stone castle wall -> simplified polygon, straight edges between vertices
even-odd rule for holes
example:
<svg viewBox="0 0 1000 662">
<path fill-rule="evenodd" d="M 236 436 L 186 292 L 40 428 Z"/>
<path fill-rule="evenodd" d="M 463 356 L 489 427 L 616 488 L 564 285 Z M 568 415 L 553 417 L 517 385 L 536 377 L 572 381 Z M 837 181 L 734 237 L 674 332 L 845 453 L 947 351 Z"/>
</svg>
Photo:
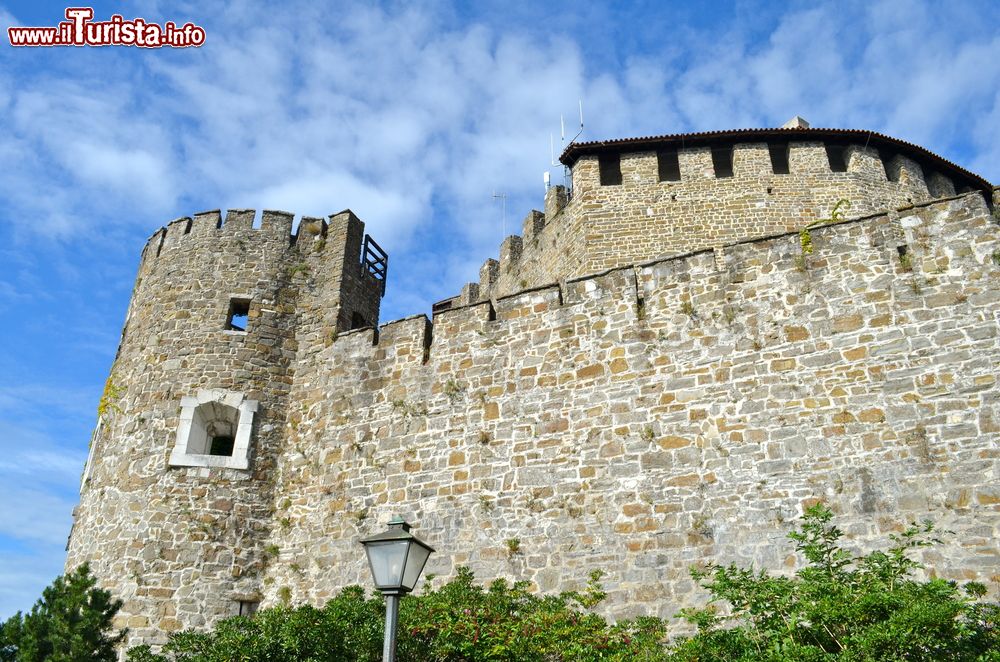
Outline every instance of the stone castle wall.
<svg viewBox="0 0 1000 662">
<path fill-rule="evenodd" d="M 884 160 L 877 150 L 863 145 L 849 145 L 844 148 L 846 172 L 833 172 L 824 142 L 791 141 L 787 146 L 789 173 L 774 174 L 768 143 L 736 143 L 732 149 L 732 177 L 717 177 L 709 147 L 694 147 L 677 150 L 681 178 L 676 181 L 660 181 L 656 151 L 623 152 L 620 159 L 621 185 L 601 185 L 597 155 L 583 155 L 572 167 L 573 195 L 566 203 L 566 190 L 554 186 L 547 197 L 545 213 L 533 212 L 524 219 L 522 235 L 507 237 L 500 249 L 499 261 L 487 261 L 471 297 L 468 291 L 455 304 L 507 295 L 523 289 L 654 258 L 695 251 L 777 233 L 795 231 L 830 215 L 838 200 L 847 199 L 851 207 L 839 210 L 849 219 L 956 193 L 954 182 L 938 172 L 925 173 L 915 161 L 898 154 Z"/>
<path fill-rule="evenodd" d="M 426 572 L 446 576 L 467 564 L 482 578 L 508 576 L 547 591 L 581 588 L 591 570 L 604 569 L 608 616 L 669 615 L 702 597 L 687 572 L 699 560 L 791 569 L 795 562 L 783 537 L 806 505 L 822 498 L 859 549 L 914 519 L 931 518 L 949 532 L 946 545 L 921 552 L 943 577 L 990 582 L 1000 573 L 1000 393 L 995 370 L 1000 350 L 1000 230 L 980 194 L 971 193 L 811 230 L 812 253 L 806 253 L 796 232 L 607 271 L 451 309 L 367 329 L 349 330 L 356 318 L 377 320 L 380 288 L 359 266 L 362 223 L 347 211 L 325 222 L 305 218 L 293 240 L 291 215 L 265 211 L 261 229 L 251 228 L 253 213 L 207 214 L 177 221 L 152 238 L 145 251 L 111 382 L 121 389 L 95 434 L 66 566 L 89 560 L 102 584 L 125 600 L 120 623 L 132 627 L 131 642 L 161 643 L 176 628 L 206 626 L 239 610 L 240 601 L 321 603 L 347 584 L 371 582 L 359 540 L 401 513 L 436 550 Z M 203 389 L 235 390 L 260 403 L 251 443 L 250 470 L 168 466 L 183 399 Z M 250 299 L 250 325 L 245 335 L 222 329 L 227 307 L 234 297 Z"/>
<path fill-rule="evenodd" d="M 784 537 L 805 506 L 821 498 L 838 513 L 838 522 L 860 548 L 911 521 L 930 517 L 949 532 L 946 544 L 923 555 L 947 579 L 995 581 L 1000 570 L 1000 386 L 997 381 L 1000 232 L 979 193 L 813 230 L 814 253 L 804 255 L 797 233 L 727 247 L 721 269 L 712 250 L 622 269 L 437 314 L 432 326 L 422 315 L 350 334 L 321 350 L 321 367 L 293 397 L 297 410 L 278 464 L 276 520 L 269 543 L 276 555 L 267 569 L 265 600 L 322 603 L 347 583 L 370 584 L 359 538 L 382 529 L 391 515 L 401 513 L 436 550 L 426 571 L 446 577 L 464 563 L 485 579 L 500 576 L 528 580 L 541 591 L 579 589 L 592 569 L 605 570 L 609 615 L 672 614 L 701 596 L 687 574 L 691 564 L 706 561 L 789 569 L 795 562 Z"/>
</svg>

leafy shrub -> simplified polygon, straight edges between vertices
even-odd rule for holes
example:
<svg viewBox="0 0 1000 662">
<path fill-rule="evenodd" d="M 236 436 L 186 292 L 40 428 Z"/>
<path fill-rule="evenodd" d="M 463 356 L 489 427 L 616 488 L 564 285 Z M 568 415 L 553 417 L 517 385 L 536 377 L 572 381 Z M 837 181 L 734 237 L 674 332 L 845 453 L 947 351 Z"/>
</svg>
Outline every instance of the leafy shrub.
<svg viewBox="0 0 1000 662">
<path fill-rule="evenodd" d="M 496 580 L 487 587 L 478 586 L 471 571 L 461 567 L 455 579 L 437 589 L 401 599 L 398 650 L 398 660 L 427 662 L 448 660 L 533 661 L 662 660 L 664 625 L 659 619 L 647 618 L 610 625 L 601 616 L 583 611 L 605 597 L 598 584 L 600 573 L 594 573 L 586 590 L 553 596 L 539 596 L 527 592 L 527 584 Z M 130 650 L 129 662 L 209 662 L 291 660 L 314 662 L 342 661 L 376 662 L 381 659 L 384 611 L 382 598 L 365 598 L 362 588 L 354 586 L 345 589 L 322 609 L 305 606 L 295 608 L 277 607 L 258 612 L 253 618 L 235 617 L 220 622 L 214 631 L 206 633 L 187 631 L 173 635 L 159 656 L 145 646 Z"/>
<path fill-rule="evenodd" d="M 975 603 L 985 592 L 985 587 L 974 582 L 961 587 L 938 578 L 923 582 L 912 579 L 913 571 L 923 566 L 907 557 L 907 551 L 932 544 L 930 523 L 911 526 L 903 534 L 890 536 L 890 548 L 855 559 L 838 544 L 843 533 L 830 523 L 832 512 L 820 504 L 807 510 L 801 528 L 790 535 L 808 565 L 791 578 L 734 567 L 711 566 L 694 574 L 715 601 L 728 603 L 730 616 L 724 617 L 713 607 L 683 610 L 682 616 L 698 627 L 698 635 L 674 644 L 673 659 L 685 661 L 708 660 L 757 661 L 816 660 L 870 661 L 927 660 L 1000 661 L 1000 605 Z"/>
</svg>

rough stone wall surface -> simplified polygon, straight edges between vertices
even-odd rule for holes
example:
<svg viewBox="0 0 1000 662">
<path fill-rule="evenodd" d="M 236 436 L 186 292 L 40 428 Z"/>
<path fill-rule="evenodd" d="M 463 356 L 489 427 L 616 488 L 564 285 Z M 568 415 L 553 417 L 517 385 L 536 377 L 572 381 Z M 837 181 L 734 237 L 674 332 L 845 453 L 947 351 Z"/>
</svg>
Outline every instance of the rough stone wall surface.
<svg viewBox="0 0 1000 662">
<path fill-rule="evenodd" d="M 481 577 L 524 579 L 543 592 L 581 588 L 592 569 L 606 571 L 607 616 L 668 615 L 703 598 L 687 574 L 690 564 L 705 561 L 792 569 L 785 535 L 807 504 L 824 499 L 859 551 L 909 521 L 928 517 L 955 534 L 921 554 L 945 578 L 990 582 L 1000 575 L 1000 393 L 996 378 L 1000 344 L 1000 228 L 977 193 L 812 229 L 809 254 L 797 232 L 617 269 L 439 312 L 432 324 L 421 315 L 370 329 L 347 331 L 345 307 L 378 317 L 377 289 L 356 264 L 361 222 L 347 212 L 323 221 L 305 219 L 294 243 L 289 241 L 290 215 L 265 212 L 261 230 L 251 229 L 252 213 L 232 213 L 220 230 L 214 213 L 172 223 L 147 245 L 112 380 L 125 391 L 98 427 L 66 566 L 89 560 L 102 584 L 125 600 L 120 623 L 133 628 L 131 642 L 162 643 L 170 630 L 207 626 L 236 611 L 240 599 L 321 603 L 347 584 L 370 584 L 360 538 L 381 530 L 392 515 L 401 513 L 436 550 L 426 570 L 444 578 L 467 564 Z M 253 437 L 251 471 L 167 467 L 182 398 L 203 387 L 240 391 L 261 402 Z M 251 298 L 251 327 L 245 336 L 221 330 L 230 296 Z"/>
<path fill-rule="evenodd" d="M 260 229 L 253 228 L 254 211 L 230 211 L 223 225 L 219 211 L 176 220 L 152 237 L 145 249 L 118 353 L 109 379 L 114 396 L 95 433 L 68 550 L 67 568 L 88 560 L 101 581 L 125 601 L 116 625 L 130 627 L 130 642 L 163 643 L 167 633 L 183 627 L 204 626 L 233 613 L 235 601 L 259 599 L 267 556 L 264 543 L 272 526 L 276 461 L 285 440 L 286 417 L 294 410 L 288 399 L 300 347 L 312 348 L 334 340 L 341 311 L 359 311 L 374 321 L 378 315 L 377 284 L 363 275 L 358 261 L 363 225 L 348 212 L 324 220 L 304 218 L 293 243 L 291 214 L 264 211 Z M 181 397 L 195 395 L 201 388 L 234 391 L 260 403 L 252 434 L 250 471 L 216 468 L 167 466 L 179 421 Z M 232 298 L 250 300 L 247 333 L 224 329 Z"/>
<path fill-rule="evenodd" d="M 422 315 L 342 337 L 321 352 L 307 389 L 296 390 L 292 400 L 303 415 L 290 422 L 278 462 L 276 520 L 269 542 L 276 555 L 266 569 L 265 600 L 322 603 L 346 584 L 371 582 L 358 539 L 382 529 L 392 514 L 403 514 L 437 550 L 426 571 L 445 578 L 465 563 L 480 576 L 525 579 L 542 591 L 578 589 L 593 568 L 607 571 L 605 613 L 614 616 L 669 615 L 701 598 L 687 572 L 692 563 L 709 561 L 790 569 L 794 564 L 785 536 L 806 505 L 824 499 L 859 550 L 910 521 L 929 517 L 955 534 L 922 555 L 945 578 L 991 582 L 1000 572 L 1000 388 L 997 383 L 1000 234 L 980 195 L 972 194 L 888 214 L 814 229 L 812 253 L 804 255 L 797 233 L 727 248 L 721 270 L 711 250 L 547 287 L 439 313 L 432 327 Z"/>
<path fill-rule="evenodd" d="M 929 190 L 920 166 L 905 156 L 896 155 L 884 164 L 876 150 L 858 144 L 845 147 L 846 172 L 832 172 L 825 145 L 820 142 L 791 142 L 788 150 L 789 174 L 774 174 L 767 143 L 743 143 L 733 146 L 733 176 L 716 177 L 709 147 L 679 149 L 680 181 L 660 181 L 656 152 L 627 152 L 621 155 L 622 185 L 600 185 L 597 156 L 583 156 L 573 165 L 573 196 L 566 206 L 548 205 L 540 231 L 530 216 L 525 222 L 523 248 L 516 256 L 502 254 L 495 283 L 480 282 L 480 298 L 497 297 L 556 281 L 663 256 L 675 255 L 801 228 L 829 216 L 839 200 L 847 199 L 851 206 L 840 210 L 848 219 L 956 193 L 951 181 L 935 172 Z M 560 210 L 558 217 L 548 210 Z"/>
</svg>

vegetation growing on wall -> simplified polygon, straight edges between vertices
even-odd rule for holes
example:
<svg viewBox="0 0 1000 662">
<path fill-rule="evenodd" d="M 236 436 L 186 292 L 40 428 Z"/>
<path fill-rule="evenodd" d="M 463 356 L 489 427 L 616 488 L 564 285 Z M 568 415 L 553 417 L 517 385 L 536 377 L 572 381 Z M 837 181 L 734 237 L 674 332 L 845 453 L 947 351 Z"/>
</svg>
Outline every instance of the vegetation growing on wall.
<svg viewBox="0 0 1000 662">
<path fill-rule="evenodd" d="M 680 615 L 698 628 L 695 635 L 666 641 L 667 622 L 651 616 L 612 624 L 590 610 L 606 599 L 596 570 L 584 590 L 544 596 L 530 592 L 526 582 L 511 584 L 502 578 L 485 587 L 476 583 L 472 572 L 463 567 L 450 582 L 402 600 L 399 637 L 399 661 L 671 661 L 850 661 L 944 660 L 988 662 L 1000 661 L 1000 604 L 979 602 L 986 590 L 981 584 L 914 579 L 920 564 L 908 558 L 908 551 L 936 543 L 930 523 L 914 525 L 889 538 L 886 548 L 857 558 L 841 545 L 842 532 L 832 524 L 833 513 L 821 504 L 808 509 L 799 527 L 789 535 L 806 564 L 792 577 L 730 566 L 707 566 L 692 572 L 710 596 L 709 607 L 683 610 Z M 144 645 L 128 651 L 129 662 L 261 662 L 277 660 L 374 662 L 380 659 L 384 608 L 381 597 L 366 598 L 362 587 L 348 587 L 322 608 L 281 605 L 249 616 L 226 619 L 210 632 L 185 631 L 173 634 L 159 655 Z M 0 662 L 111 662 L 126 633 L 113 631 L 112 622 L 122 603 L 99 588 L 85 565 L 52 583 L 28 615 L 17 614 L 0 626 Z M 290 601 L 292 593 L 283 587 L 282 602 Z"/>
</svg>

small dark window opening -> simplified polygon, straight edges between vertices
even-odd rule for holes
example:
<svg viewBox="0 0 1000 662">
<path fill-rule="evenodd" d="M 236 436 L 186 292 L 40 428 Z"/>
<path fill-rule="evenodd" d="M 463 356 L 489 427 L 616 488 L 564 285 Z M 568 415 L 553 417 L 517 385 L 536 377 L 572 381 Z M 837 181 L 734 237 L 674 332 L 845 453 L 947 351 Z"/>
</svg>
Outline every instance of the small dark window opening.
<svg viewBox="0 0 1000 662">
<path fill-rule="evenodd" d="M 730 145 L 723 147 L 713 147 L 711 151 L 714 170 L 716 178 L 727 178 L 733 176 L 733 149 Z"/>
<path fill-rule="evenodd" d="M 363 328 L 369 325 L 360 313 L 354 312 L 351 319 L 351 330 Z"/>
<path fill-rule="evenodd" d="M 190 218 L 188 218 L 185 227 L 184 234 L 188 234 L 191 232 L 193 220 Z"/>
<path fill-rule="evenodd" d="M 681 176 L 677 149 L 658 150 L 657 155 L 659 181 L 681 181 Z"/>
<path fill-rule="evenodd" d="M 607 153 L 599 155 L 599 172 L 601 185 L 618 185 L 622 184 L 622 177 L 620 165 L 620 154 L 616 153 Z"/>
<path fill-rule="evenodd" d="M 789 163 L 789 146 L 786 144 L 771 144 L 769 148 L 770 157 L 772 169 L 772 173 L 777 174 L 790 174 Z"/>
<path fill-rule="evenodd" d="M 159 232 L 159 236 L 156 253 L 157 258 L 161 253 L 164 242 L 166 235 L 166 229 L 164 228 Z"/>
<path fill-rule="evenodd" d="M 893 154 L 884 150 L 879 150 L 878 154 L 886 175 L 887 181 L 892 182 L 899 182 L 899 169 L 893 169 L 892 164 Z"/>
<path fill-rule="evenodd" d="M 258 611 L 260 603 L 259 601 L 247 600 L 238 600 L 239 608 L 238 615 L 249 617 L 253 615 Z"/>
<path fill-rule="evenodd" d="M 834 145 L 826 144 L 826 150 L 830 167 L 833 172 L 847 172 L 846 147 L 842 145 Z"/>
<path fill-rule="evenodd" d="M 246 299 L 231 299 L 225 328 L 228 330 L 242 331 L 246 331 L 248 327 L 248 318 L 250 301 Z"/>
<path fill-rule="evenodd" d="M 234 437 L 226 435 L 218 435 L 216 436 L 212 436 L 209 450 L 209 454 L 215 456 L 232 456 L 234 447 Z"/>
</svg>

